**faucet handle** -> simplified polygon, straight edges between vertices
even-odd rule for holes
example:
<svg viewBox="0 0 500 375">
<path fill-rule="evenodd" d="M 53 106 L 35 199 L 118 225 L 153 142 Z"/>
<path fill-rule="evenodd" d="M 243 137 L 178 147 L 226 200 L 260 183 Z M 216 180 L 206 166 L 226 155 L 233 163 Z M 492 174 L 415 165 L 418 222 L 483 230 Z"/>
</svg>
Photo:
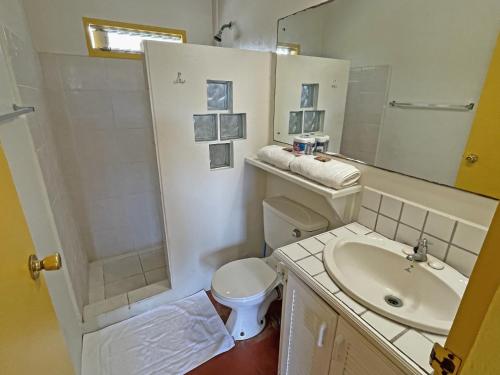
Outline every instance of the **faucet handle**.
<svg viewBox="0 0 500 375">
<path fill-rule="evenodd" d="M 418 242 L 418 243 L 413 249 L 415 254 L 416 253 L 417 253 L 420 248 L 423 247 L 427 249 L 427 248 L 430 243 L 427 239 L 428 238 L 421 238 Z"/>
</svg>

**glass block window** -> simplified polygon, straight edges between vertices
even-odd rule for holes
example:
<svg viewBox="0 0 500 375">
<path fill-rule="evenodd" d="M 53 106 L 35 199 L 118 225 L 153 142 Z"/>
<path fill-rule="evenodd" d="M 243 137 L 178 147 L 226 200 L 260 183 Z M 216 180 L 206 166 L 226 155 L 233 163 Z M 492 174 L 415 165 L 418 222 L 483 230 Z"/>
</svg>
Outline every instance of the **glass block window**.
<svg viewBox="0 0 500 375">
<path fill-rule="evenodd" d="M 241 139 L 246 138 L 246 114 L 220 114 L 220 139 L 223 140 Z"/>
<path fill-rule="evenodd" d="M 323 127 L 323 123 L 324 115 L 325 111 L 305 111 L 304 114 L 304 132 L 316 132 L 321 131 Z"/>
<path fill-rule="evenodd" d="M 312 108 L 316 106 L 318 93 L 319 89 L 319 84 L 302 84 L 301 94 L 301 98 L 300 107 L 303 108 Z"/>
<path fill-rule="evenodd" d="M 207 83 L 207 104 L 208 110 L 232 110 L 232 82 L 226 81 L 218 81 L 209 80 Z"/>
<path fill-rule="evenodd" d="M 214 144 L 209 145 L 210 169 L 226 168 L 232 167 L 232 143 L 218 143 Z"/>
<path fill-rule="evenodd" d="M 291 111 L 289 117 L 289 121 L 288 134 L 301 134 L 302 132 L 302 128 L 303 112 L 301 111 Z"/>
<path fill-rule="evenodd" d="M 206 115 L 193 115 L 194 126 L 195 142 L 210 141 L 215 141 L 218 139 L 217 118 L 217 114 L 210 114 Z"/>
</svg>

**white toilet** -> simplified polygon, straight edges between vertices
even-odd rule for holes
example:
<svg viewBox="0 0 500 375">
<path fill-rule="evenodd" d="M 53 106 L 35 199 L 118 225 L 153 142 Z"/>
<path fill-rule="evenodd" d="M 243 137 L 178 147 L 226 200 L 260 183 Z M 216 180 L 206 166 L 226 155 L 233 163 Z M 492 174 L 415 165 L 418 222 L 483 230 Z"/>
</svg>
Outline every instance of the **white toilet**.
<svg viewBox="0 0 500 375">
<path fill-rule="evenodd" d="M 280 297 L 277 288 L 281 283 L 276 270 L 274 258 L 270 256 L 266 258 L 252 258 L 237 260 L 224 265 L 214 273 L 211 289 L 213 297 L 220 303 L 233 309 L 226 324 L 228 330 L 235 340 L 242 340 L 257 336 L 265 327 L 265 315 L 271 302 Z M 328 228 L 328 222 L 325 218 L 314 211 L 300 204 L 280 196 L 269 198 L 263 201 L 264 233 L 266 244 L 272 250 L 323 232 Z"/>
</svg>

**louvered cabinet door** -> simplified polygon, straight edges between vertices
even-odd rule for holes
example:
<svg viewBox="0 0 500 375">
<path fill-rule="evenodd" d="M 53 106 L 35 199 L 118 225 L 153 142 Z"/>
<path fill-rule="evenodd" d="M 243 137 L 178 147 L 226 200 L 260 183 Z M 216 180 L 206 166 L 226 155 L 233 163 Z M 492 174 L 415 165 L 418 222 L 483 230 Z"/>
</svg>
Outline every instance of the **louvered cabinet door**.
<svg viewBox="0 0 500 375">
<path fill-rule="evenodd" d="M 359 333 L 340 317 L 334 342 L 334 347 L 332 357 L 332 362 L 329 375 L 403 375 L 404 373 L 394 365 L 379 351 L 371 344 Z"/>
<path fill-rule="evenodd" d="M 293 274 L 289 274 L 286 290 L 283 322 L 282 326 L 284 331 L 281 336 L 280 375 L 328 375 L 338 315 L 308 287 L 296 278 Z"/>
</svg>

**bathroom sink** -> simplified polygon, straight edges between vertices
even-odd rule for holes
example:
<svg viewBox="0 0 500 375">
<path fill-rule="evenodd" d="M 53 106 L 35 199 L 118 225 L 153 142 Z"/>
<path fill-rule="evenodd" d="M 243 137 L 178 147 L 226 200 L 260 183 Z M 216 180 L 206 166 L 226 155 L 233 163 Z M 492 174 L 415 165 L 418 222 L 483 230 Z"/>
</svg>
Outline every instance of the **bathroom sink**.
<svg viewBox="0 0 500 375">
<path fill-rule="evenodd" d="M 468 280 L 456 270 L 447 265 L 441 271 L 430 267 L 429 262 L 439 260 L 429 255 L 427 262 L 410 262 L 403 251 L 411 248 L 400 243 L 386 239 L 366 236 L 354 235 L 353 236 L 327 243 L 324 253 L 324 264 L 328 273 L 343 291 L 358 302 L 373 311 L 402 324 L 437 334 L 447 335 L 450 329 Z"/>
</svg>

